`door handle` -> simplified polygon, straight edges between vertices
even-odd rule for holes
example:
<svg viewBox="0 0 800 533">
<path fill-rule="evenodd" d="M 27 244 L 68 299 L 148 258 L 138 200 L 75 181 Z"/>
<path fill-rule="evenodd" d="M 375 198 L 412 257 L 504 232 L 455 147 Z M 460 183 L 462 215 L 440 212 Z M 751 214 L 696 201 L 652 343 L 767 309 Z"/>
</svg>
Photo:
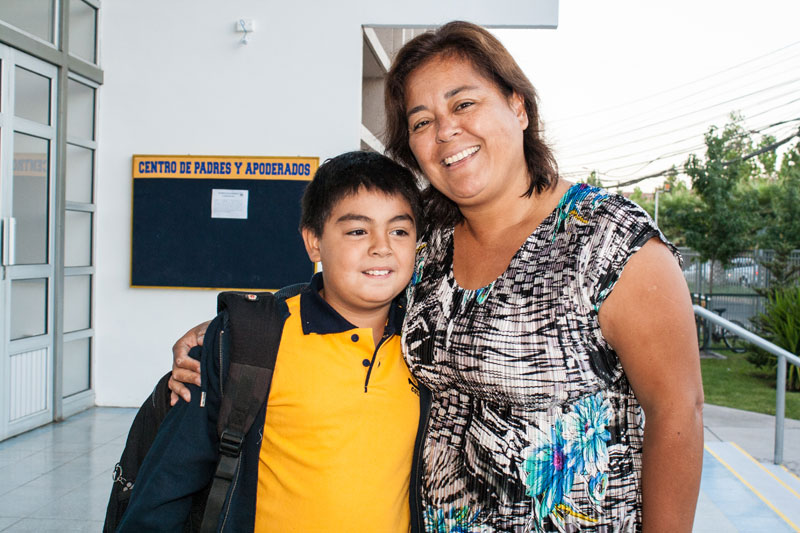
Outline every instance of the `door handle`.
<svg viewBox="0 0 800 533">
<path fill-rule="evenodd" d="M 0 221 L 0 229 L 2 232 L 1 236 L 2 242 L 2 252 L 0 255 L 0 265 L 5 266 L 7 263 L 7 254 L 8 234 L 7 236 L 8 228 L 8 219 L 2 218 Z"/>
<path fill-rule="evenodd" d="M 15 264 L 15 247 L 16 219 L 13 217 L 8 217 L 3 220 L 2 231 L 2 266 L 11 266 Z"/>
</svg>

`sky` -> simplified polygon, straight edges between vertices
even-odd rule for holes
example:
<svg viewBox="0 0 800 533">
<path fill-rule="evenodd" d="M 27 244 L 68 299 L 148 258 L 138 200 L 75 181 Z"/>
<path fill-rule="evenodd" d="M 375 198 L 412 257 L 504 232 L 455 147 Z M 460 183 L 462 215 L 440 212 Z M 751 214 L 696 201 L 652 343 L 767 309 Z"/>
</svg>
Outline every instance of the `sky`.
<svg viewBox="0 0 800 533">
<path fill-rule="evenodd" d="M 797 132 L 800 125 L 800 0 L 669 0 L 560 0 L 558 29 L 494 30 L 537 88 L 546 138 L 555 151 L 562 177 L 581 182 L 591 170 L 597 170 L 605 187 L 682 165 L 690 153 L 704 154 L 703 135 L 711 125 L 724 126 L 731 112 L 741 112 L 749 129 L 771 134 L 780 140 Z M 663 182 L 662 176 L 637 183 L 645 191 L 651 191 Z"/>
</svg>

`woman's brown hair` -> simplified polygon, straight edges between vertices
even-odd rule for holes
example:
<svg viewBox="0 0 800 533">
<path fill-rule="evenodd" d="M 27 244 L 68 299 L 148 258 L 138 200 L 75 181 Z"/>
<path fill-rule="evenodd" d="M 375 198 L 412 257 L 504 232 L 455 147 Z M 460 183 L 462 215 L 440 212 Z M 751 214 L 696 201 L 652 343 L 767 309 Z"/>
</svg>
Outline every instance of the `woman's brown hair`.
<svg viewBox="0 0 800 533">
<path fill-rule="evenodd" d="M 414 70 L 436 57 L 456 57 L 468 60 L 478 72 L 497 86 L 501 93 L 508 97 L 515 93 L 523 98 L 529 124 L 523 134 L 523 146 L 530 183 L 525 195 L 529 197 L 535 192 L 539 193 L 557 183 L 557 166 L 551 151 L 543 139 L 535 89 L 505 47 L 487 30 L 474 24 L 462 21 L 453 21 L 433 31 L 419 35 L 404 45 L 398 53 L 386 79 L 385 94 L 387 154 L 421 174 L 421 170 L 409 146 L 409 132 L 406 114 L 405 88 L 407 79 Z M 455 224 L 463 218 L 455 203 L 430 186 L 425 191 L 427 220 L 438 226 Z"/>
</svg>

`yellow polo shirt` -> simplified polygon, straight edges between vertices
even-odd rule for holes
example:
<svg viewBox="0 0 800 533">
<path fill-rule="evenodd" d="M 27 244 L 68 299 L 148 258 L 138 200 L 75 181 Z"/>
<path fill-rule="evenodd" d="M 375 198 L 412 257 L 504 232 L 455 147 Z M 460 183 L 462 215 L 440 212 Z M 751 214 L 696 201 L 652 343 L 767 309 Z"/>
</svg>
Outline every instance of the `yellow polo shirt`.
<svg viewBox="0 0 800 533">
<path fill-rule="evenodd" d="M 268 401 L 259 462 L 255 532 L 409 532 L 408 492 L 413 450 L 419 415 L 419 399 L 415 383 L 402 359 L 398 324 L 393 324 L 394 309 L 387 326 L 387 334 L 376 349 L 370 329 L 356 328 L 339 315 L 313 289 L 287 300 L 290 315 L 285 324 Z"/>
</svg>

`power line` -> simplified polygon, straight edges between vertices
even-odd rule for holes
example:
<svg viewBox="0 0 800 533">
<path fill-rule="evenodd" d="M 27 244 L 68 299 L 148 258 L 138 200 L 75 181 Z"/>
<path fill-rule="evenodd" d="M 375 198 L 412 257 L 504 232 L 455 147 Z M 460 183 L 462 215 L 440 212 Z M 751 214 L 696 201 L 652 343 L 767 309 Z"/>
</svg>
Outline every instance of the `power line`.
<svg viewBox="0 0 800 533">
<path fill-rule="evenodd" d="M 641 119 L 653 114 L 654 110 L 659 111 L 659 116 L 663 116 L 665 111 L 674 106 L 685 109 L 691 97 L 710 92 L 724 84 L 704 88 L 688 95 L 681 96 L 676 99 L 660 104 L 655 108 L 651 107 L 643 112 L 636 112 L 623 118 L 616 116 L 613 117 L 613 125 L 618 126 L 628 123 L 639 124 L 652 120 L 651 118 Z M 692 104 L 710 101 L 717 101 L 722 97 L 726 97 L 730 94 L 734 94 L 739 95 L 744 88 L 759 84 L 762 85 L 767 78 L 761 76 L 753 83 L 739 84 L 734 91 L 729 89 L 731 82 L 725 82 L 724 85 L 728 90 L 700 99 Z M 790 72 L 784 68 L 778 73 L 779 79 L 784 80 Z M 594 132 L 587 133 L 579 133 L 571 139 L 580 139 Z M 548 121 L 548 125 L 557 124 L 559 120 Z M 800 59 L 800 54 L 787 59 Z M 757 70 L 763 70 L 775 65 L 770 65 Z M 743 78 L 739 76 L 735 81 L 739 81 Z M 799 61 L 796 67 L 800 65 Z"/>
<path fill-rule="evenodd" d="M 599 141 L 607 141 L 611 138 L 623 136 L 639 128 L 643 129 L 674 121 L 679 121 L 681 116 L 691 113 L 699 113 L 713 109 L 715 105 L 733 100 L 740 99 L 736 104 L 740 107 L 750 107 L 749 99 L 761 92 L 767 92 L 781 86 L 777 84 L 765 85 L 763 79 L 757 84 L 750 84 L 742 85 L 734 91 L 727 91 L 722 94 L 714 94 L 702 99 L 692 100 L 685 99 L 671 103 L 656 105 L 644 110 L 631 109 L 632 115 L 626 118 L 614 117 L 603 123 L 597 123 L 591 128 L 584 127 L 571 134 L 562 147 L 568 150 Z M 786 83 L 786 71 L 781 76 L 781 82 Z M 557 133 L 561 128 L 555 127 L 547 128 Z M 800 60 L 796 69 L 800 75 Z M 755 91 L 744 88 L 755 87 Z M 800 79 L 797 75 L 792 81 Z"/>
<path fill-rule="evenodd" d="M 622 156 L 616 156 L 601 158 L 590 158 L 584 157 L 579 159 L 575 156 L 569 156 L 568 154 L 558 153 L 561 160 L 579 160 L 571 164 L 581 166 L 590 165 L 594 166 L 605 163 L 622 160 L 642 154 L 650 153 L 661 147 L 666 147 L 679 143 L 675 143 L 664 143 L 654 147 L 648 147 L 628 153 Z M 692 127 L 709 125 L 713 125 L 713 122 L 707 121 L 701 121 L 691 124 L 686 127 L 672 130 L 640 139 L 642 141 L 652 139 L 662 138 L 668 135 L 684 132 L 687 128 Z M 684 140 L 688 141 L 694 138 L 702 139 L 706 131 L 691 135 Z M 756 115 L 761 115 L 767 112 L 785 107 L 788 103 L 770 109 Z M 638 143 L 633 141 L 619 146 L 619 148 Z M 725 118 L 721 114 L 718 118 Z M 585 155 L 592 155 L 590 152 Z M 795 100 L 800 101 L 800 97 Z"/>
<path fill-rule="evenodd" d="M 787 143 L 795 137 L 800 136 L 800 129 L 799 131 L 779 141 L 777 141 L 756 151 L 741 157 L 721 163 L 723 166 L 727 166 L 737 162 L 742 162 L 775 149 L 782 145 Z"/>
<path fill-rule="evenodd" d="M 672 122 L 676 120 L 693 116 L 700 112 L 707 111 L 722 106 L 726 106 L 743 99 L 774 89 L 799 82 L 800 77 L 792 80 L 741 96 L 733 98 L 699 109 L 680 114 L 667 119 L 630 129 L 614 134 L 616 136 L 621 136 L 664 124 Z M 755 103 L 751 105 L 758 105 L 770 102 L 777 98 L 794 95 L 798 94 L 796 89 Z M 604 148 L 582 153 L 576 154 L 572 157 L 579 157 L 583 155 L 589 155 L 615 149 L 621 145 L 613 145 Z M 656 136 L 660 136 L 662 134 L 655 134 L 648 137 L 640 138 L 630 143 L 638 143 Z M 608 140 L 608 135 L 603 138 Z M 676 131 L 675 129 L 668 134 Z"/>
<path fill-rule="evenodd" d="M 687 156 L 692 153 L 705 147 L 705 144 L 699 144 L 684 149 L 661 155 L 648 161 L 632 163 L 603 171 L 602 174 L 610 178 L 620 178 L 623 176 L 614 176 L 612 173 L 624 170 L 636 166 L 640 167 L 633 174 L 641 172 L 650 165 L 660 160 L 672 158 L 683 155 Z M 797 118 L 769 125 L 758 129 L 750 130 L 735 137 L 741 138 L 751 135 L 764 134 L 764 132 L 776 127 L 785 126 L 789 123 L 798 121 L 800 118 Z M 794 125 L 789 128 L 781 128 L 780 133 L 789 130 L 794 131 Z"/>
<path fill-rule="evenodd" d="M 640 166 L 637 170 L 632 173 L 636 174 L 644 170 L 647 166 L 660 160 L 666 159 L 683 155 L 688 156 L 689 154 L 705 147 L 704 143 L 689 148 L 662 155 L 649 161 L 633 163 L 631 164 L 604 171 L 596 168 L 592 169 L 585 167 L 580 170 L 566 170 L 561 174 L 564 176 L 577 176 L 584 175 L 589 172 L 594 171 L 597 175 L 612 179 L 620 179 L 620 176 L 616 176 L 611 173 L 613 172 L 634 166 Z M 798 121 L 800 118 L 797 118 L 772 124 L 764 127 L 759 130 L 750 130 L 733 138 L 740 138 L 753 134 L 762 133 L 774 127 L 785 126 L 789 123 Z M 683 165 L 674 165 L 677 170 L 683 170 Z M 790 129 L 794 132 L 794 126 Z"/>
<path fill-rule="evenodd" d="M 691 153 L 703 148 L 703 144 L 696 144 L 685 149 L 662 155 L 645 162 L 639 162 L 623 166 L 610 169 L 603 172 L 604 175 L 612 178 L 616 178 L 619 176 L 612 176 L 611 172 L 615 172 L 635 166 L 639 167 L 636 171 L 632 172 L 635 174 L 641 172 L 650 165 L 658 161 L 683 155 L 687 156 Z"/>
<path fill-rule="evenodd" d="M 641 172 L 651 164 L 661 160 L 672 158 L 683 155 L 686 156 L 699 150 L 705 148 L 705 144 L 699 144 L 687 148 L 662 155 L 648 161 L 642 162 L 637 162 L 603 171 L 597 170 L 598 173 L 613 179 L 619 179 L 623 176 L 615 176 L 612 173 L 636 166 L 640 167 L 635 171 L 631 173 L 635 174 Z M 788 122 L 798 121 L 800 118 L 788 121 L 784 121 L 765 127 L 759 130 L 750 130 L 732 138 L 740 138 L 765 132 L 774 127 L 786 126 Z M 784 127 L 779 131 L 783 132 L 788 130 Z M 794 125 L 788 129 L 794 132 Z"/>
<path fill-rule="evenodd" d="M 651 153 L 659 149 L 668 147 L 695 140 L 705 132 L 692 134 L 679 140 L 628 153 L 624 155 L 597 160 L 592 160 L 592 165 L 597 165 L 603 163 L 634 157 L 641 154 Z M 800 118 L 795 118 L 782 121 L 750 130 L 750 133 L 755 134 L 761 133 L 762 131 L 788 123 L 800 120 Z M 800 101 L 800 97 L 784 105 L 774 107 L 768 111 L 772 111 L 796 101 Z M 616 147 L 623 147 L 633 143 L 627 143 Z M 649 138 L 661 137 L 664 135 L 654 135 Z M 663 158 L 663 156 L 659 156 L 656 160 Z M 636 163 L 628 166 L 634 166 L 639 163 Z M 764 113 L 759 113 L 757 116 Z M 746 117 L 749 119 L 752 117 Z"/>
<path fill-rule="evenodd" d="M 762 154 L 775 149 L 782 145 L 787 143 L 796 137 L 800 137 L 800 130 L 787 137 L 779 141 L 774 142 L 767 146 L 738 158 L 722 162 L 722 165 L 727 166 L 734 163 L 745 161 Z M 614 188 L 618 189 L 626 186 L 633 185 L 645 180 L 663 176 L 668 174 L 676 170 L 683 171 L 686 169 L 682 166 L 677 169 L 669 169 L 615 184 L 605 186 L 610 189 Z"/>
<path fill-rule="evenodd" d="M 800 41 L 796 41 L 787 45 L 740 63 L 708 75 L 664 90 L 653 94 L 624 103 L 618 104 L 584 114 L 567 117 L 559 120 L 563 121 L 572 120 L 597 114 L 611 110 L 629 106 L 632 104 L 647 100 L 676 90 L 717 76 L 736 69 L 782 51 L 798 45 Z"/>
</svg>

